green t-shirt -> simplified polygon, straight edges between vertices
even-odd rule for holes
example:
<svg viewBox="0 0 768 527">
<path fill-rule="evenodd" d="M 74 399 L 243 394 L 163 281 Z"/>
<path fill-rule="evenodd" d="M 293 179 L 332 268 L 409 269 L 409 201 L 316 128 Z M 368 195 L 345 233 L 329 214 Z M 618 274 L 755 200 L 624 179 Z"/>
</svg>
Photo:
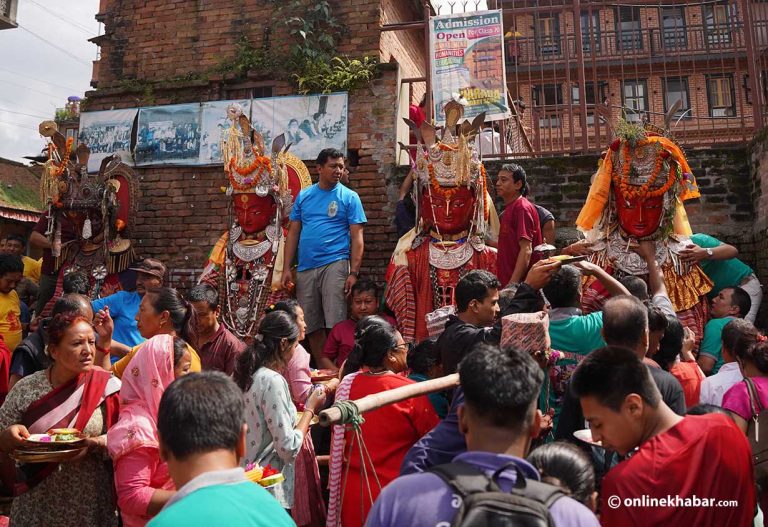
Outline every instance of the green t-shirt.
<svg viewBox="0 0 768 527">
<path fill-rule="evenodd" d="M 710 375 L 716 374 L 724 362 L 722 355 L 722 331 L 725 325 L 736 317 L 727 317 L 711 319 L 705 326 L 703 338 L 700 347 L 700 354 L 711 358 L 715 360 L 715 364 Z"/>
<path fill-rule="evenodd" d="M 161 512 L 149 522 L 148 527 L 204 527 L 227 526 L 250 527 L 288 527 L 295 526 L 294 522 L 273 496 L 257 484 L 247 481 L 233 484 L 214 485 L 198 489 Z"/>
<path fill-rule="evenodd" d="M 558 320 L 551 320 L 549 330 L 552 349 L 567 352 L 571 352 L 584 355 L 596 349 L 607 346 L 601 334 L 603 325 L 602 311 L 582 316 L 574 316 Z"/>
<path fill-rule="evenodd" d="M 713 281 L 713 288 L 708 297 L 713 298 L 724 288 L 739 286 L 744 279 L 753 273 L 753 269 L 737 258 L 725 260 L 701 260 L 700 265 L 705 274 Z M 703 248 L 714 248 L 720 246 L 721 242 L 715 238 L 706 234 L 696 233 L 691 238 L 692 242 Z"/>
<path fill-rule="evenodd" d="M 599 348 L 606 346 L 602 333 L 603 324 L 602 311 L 582 316 L 580 315 L 557 320 L 551 320 L 549 330 L 552 349 L 566 353 L 566 357 L 557 361 L 556 365 L 552 367 L 542 389 L 544 396 L 548 393 L 548 406 L 555 409 L 553 420 L 556 428 L 559 418 L 562 402 L 568 382 L 580 358 Z M 540 409 L 545 410 L 542 403 L 547 397 L 540 397 L 539 403 Z"/>
</svg>

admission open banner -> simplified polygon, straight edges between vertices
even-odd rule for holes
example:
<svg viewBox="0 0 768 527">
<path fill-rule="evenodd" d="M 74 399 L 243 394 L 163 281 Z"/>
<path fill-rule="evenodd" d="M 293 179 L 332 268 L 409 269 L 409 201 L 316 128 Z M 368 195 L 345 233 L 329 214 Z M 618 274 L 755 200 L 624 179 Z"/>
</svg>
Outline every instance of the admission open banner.
<svg viewBox="0 0 768 527">
<path fill-rule="evenodd" d="M 438 124 L 443 124 L 445 119 L 443 108 L 447 102 L 461 95 L 466 101 L 465 116 L 469 118 L 486 111 L 486 120 L 498 120 L 507 118 L 511 115 L 506 100 L 506 80 L 504 56 L 502 10 L 492 10 L 430 17 L 430 52 L 432 75 L 433 114 Z"/>
</svg>

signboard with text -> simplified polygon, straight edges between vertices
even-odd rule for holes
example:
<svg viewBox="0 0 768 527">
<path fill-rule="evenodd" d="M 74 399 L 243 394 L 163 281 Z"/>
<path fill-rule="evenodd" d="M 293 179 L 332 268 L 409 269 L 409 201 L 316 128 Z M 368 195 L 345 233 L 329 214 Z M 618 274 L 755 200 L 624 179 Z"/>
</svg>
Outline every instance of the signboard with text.
<svg viewBox="0 0 768 527">
<path fill-rule="evenodd" d="M 504 57 L 502 11 L 497 10 L 439 16 L 430 18 L 430 60 L 432 72 L 432 91 L 433 113 L 437 124 L 443 124 L 445 119 L 443 108 L 450 100 L 462 97 L 466 100 L 465 117 L 470 118 L 486 111 L 486 120 L 497 120 L 509 118 L 510 112 L 506 98 L 506 77 Z"/>
</svg>

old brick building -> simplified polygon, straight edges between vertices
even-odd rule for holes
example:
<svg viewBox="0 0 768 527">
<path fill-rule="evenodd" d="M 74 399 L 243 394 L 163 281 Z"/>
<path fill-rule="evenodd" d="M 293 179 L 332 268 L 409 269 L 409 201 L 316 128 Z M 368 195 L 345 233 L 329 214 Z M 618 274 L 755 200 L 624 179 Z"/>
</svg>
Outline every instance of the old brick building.
<svg viewBox="0 0 768 527">
<path fill-rule="evenodd" d="M 768 43 L 768 16 L 764 3 L 750 0 L 656 2 L 630 1 L 622 2 L 563 0 L 544 2 L 524 0 L 498 0 L 494 5 L 504 10 L 508 86 L 512 99 L 522 98 L 527 107 L 522 120 L 536 151 L 549 152 L 590 152 L 603 148 L 610 136 L 606 122 L 612 122 L 623 114 L 630 120 L 638 121 L 645 117 L 655 124 L 662 124 L 664 113 L 679 99 L 683 105 L 676 115 L 675 133 L 687 146 L 745 142 L 761 127 L 768 88 L 764 52 Z"/>
<path fill-rule="evenodd" d="M 237 41 L 244 36 L 258 49 L 266 48 L 278 60 L 287 53 L 291 37 L 282 24 L 270 24 L 273 3 L 253 0 L 220 0 L 216 2 L 191 2 L 184 0 L 150 0 L 123 2 L 102 0 L 97 18 L 104 23 L 104 35 L 92 39 L 100 46 L 100 59 L 94 63 L 93 84 L 97 89 L 86 94 L 88 111 L 106 109 L 295 94 L 295 88 L 286 80 L 277 79 L 268 72 L 252 70 L 238 80 L 232 75 L 207 73 L 236 53 Z M 403 84 L 401 80 L 424 78 L 424 30 L 382 31 L 381 25 L 414 21 L 423 18 L 423 6 L 414 0 L 350 0 L 333 4 L 333 14 L 347 30 L 336 51 L 354 57 L 373 56 L 382 62 L 377 78 L 367 87 L 349 94 L 348 150 L 355 164 L 350 185 L 360 194 L 369 220 L 365 233 L 366 249 L 362 272 L 381 280 L 395 241 L 391 218 L 396 190 L 396 109 L 410 102 L 398 99 L 407 98 L 418 101 L 424 92 L 424 83 Z M 164 259 L 174 274 L 175 282 L 184 285 L 203 267 L 208 252 L 225 228 L 228 199 L 220 192 L 224 179 L 222 168 L 147 167 L 137 169 L 142 187 L 137 244 L 140 253 Z M 307 164 L 314 175 L 313 163 Z"/>
</svg>

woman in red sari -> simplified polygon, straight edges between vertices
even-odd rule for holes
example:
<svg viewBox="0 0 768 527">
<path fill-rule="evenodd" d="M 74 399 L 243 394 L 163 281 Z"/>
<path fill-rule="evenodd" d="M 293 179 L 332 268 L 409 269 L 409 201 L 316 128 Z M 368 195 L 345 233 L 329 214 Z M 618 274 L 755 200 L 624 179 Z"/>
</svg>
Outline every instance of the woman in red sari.
<svg viewBox="0 0 768 527">
<path fill-rule="evenodd" d="M 60 314 L 53 318 L 48 327 L 49 342 L 47 352 L 52 360 L 52 366 L 20 380 L 9 393 L 0 411 L 0 450 L 7 453 L 22 445 L 25 438 L 34 433 L 44 433 L 51 428 L 74 427 L 85 433 L 90 448 L 82 455 L 67 462 L 21 465 L 11 515 L 11 524 L 46 527 L 107 527 L 117 525 L 116 504 L 109 457 L 106 448 L 106 430 L 117 421 L 120 381 L 95 365 L 96 348 L 93 328 L 86 319 L 76 314 Z"/>
<path fill-rule="evenodd" d="M 363 525 L 373 503 L 383 487 L 398 476 L 404 456 L 417 440 L 436 425 L 439 420 L 427 396 L 419 396 L 366 413 L 361 429 L 362 440 L 370 458 L 366 463 L 362 463 L 361 448 L 352 431 L 340 426 L 334 426 L 332 441 L 329 482 L 329 502 L 327 526 L 357 527 Z M 336 401 L 352 400 L 416 382 L 398 374 L 406 370 L 407 345 L 400 334 L 383 318 L 369 315 L 358 323 L 355 336 L 355 345 L 343 368 L 344 376 L 336 392 Z"/>
</svg>

